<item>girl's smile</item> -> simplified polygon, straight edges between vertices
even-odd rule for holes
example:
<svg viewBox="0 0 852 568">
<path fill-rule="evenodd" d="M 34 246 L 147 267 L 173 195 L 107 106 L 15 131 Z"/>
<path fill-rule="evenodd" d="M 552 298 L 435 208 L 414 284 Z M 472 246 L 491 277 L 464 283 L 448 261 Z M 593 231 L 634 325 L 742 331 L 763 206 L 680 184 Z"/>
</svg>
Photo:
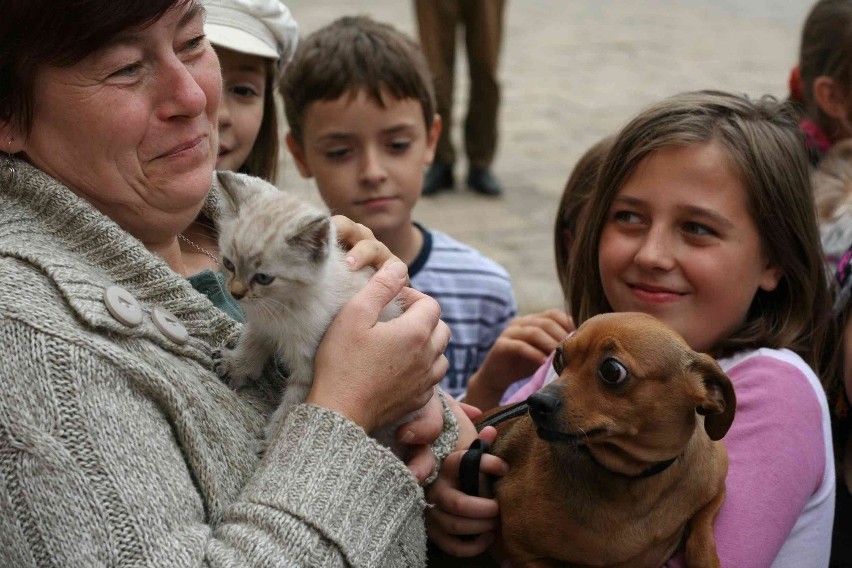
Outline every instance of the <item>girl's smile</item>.
<svg viewBox="0 0 852 568">
<path fill-rule="evenodd" d="M 725 150 L 715 141 L 688 146 L 664 147 L 649 154 L 628 178 L 614 199 L 602 231 L 599 253 L 599 268 L 605 295 L 614 311 L 637 311 L 651 314 L 666 322 L 683 336 L 694 350 L 709 352 L 744 321 L 757 290 L 774 290 L 781 272 L 768 261 L 755 223 L 750 214 L 747 191 L 731 166 Z"/>
</svg>

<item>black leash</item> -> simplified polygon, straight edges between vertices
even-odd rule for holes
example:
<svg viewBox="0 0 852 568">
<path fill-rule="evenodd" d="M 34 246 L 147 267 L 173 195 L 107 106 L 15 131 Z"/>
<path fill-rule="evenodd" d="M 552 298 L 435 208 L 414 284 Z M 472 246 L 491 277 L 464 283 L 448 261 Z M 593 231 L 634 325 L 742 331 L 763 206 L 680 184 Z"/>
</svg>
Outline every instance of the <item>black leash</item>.
<svg viewBox="0 0 852 568">
<path fill-rule="evenodd" d="M 479 496 L 479 475 L 482 456 L 490 451 L 490 444 L 482 439 L 476 438 L 460 460 L 459 473 L 461 490 L 468 495 Z M 477 432 L 488 426 L 493 426 L 507 420 L 521 416 L 528 413 L 528 406 L 525 401 L 509 406 L 485 420 L 477 426 Z M 467 541 L 475 539 L 477 535 L 461 535 L 461 539 Z"/>
<path fill-rule="evenodd" d="M 491 446 L 486 441 L 477 438 L 472 443 L 462 458 L 459 472 L 461 488 L 464 493 L 474 496 L 479 496 L 479 474 L 482 455 L 489 452 Z M 509 406 L 485 420 L 476 427 L 479 432 L 487 426 L 492 426 L 528 413 L 528 406 L 525 401 Z"/>
</svg>

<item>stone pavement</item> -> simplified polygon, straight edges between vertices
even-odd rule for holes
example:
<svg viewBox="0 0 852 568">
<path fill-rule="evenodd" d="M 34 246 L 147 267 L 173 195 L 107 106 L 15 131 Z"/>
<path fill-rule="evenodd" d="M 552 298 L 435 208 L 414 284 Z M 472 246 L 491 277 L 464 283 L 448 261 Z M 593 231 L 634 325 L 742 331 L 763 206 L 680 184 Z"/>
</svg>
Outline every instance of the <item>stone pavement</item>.
<svg viewBox="0 0 852 568">
<path fill-rule="evenodd" d="M 804 0 L 508 0 L 500 73 L 503 93 L 500 121 L 501 139 L 494 170 L 507 188 L 504 196 L 497 199 L 482 198 L 463 187 L 466 163 L 457 164 L 457 190 L 420 200 L 415 210 L 415 218 L 427 226 L 442 230 L 482 251 L 506 267 L 513 280 L 521 314 L 563 305 L 555 272 L 552 239 L 553 220 L 562 189 L 575 162 L 587 147 L 616 129 L 644 106 L 668 95 L 687 90 L 712 88 L 758 96 L 765 94 L 786 97 L 788 75 L 797 58 L 800 27 L 812 2 Z M 411 0 L 284 0 L 306 34 L 342 15 L 367 14 L 417 37 Z M 459 141 L 467 88 L 462 42 L 460 43 L 453 139 Z M 303 181 L 287 156 L 284 167 L 284 186 L 312 193 L 312 183 Z"/>
</svg>

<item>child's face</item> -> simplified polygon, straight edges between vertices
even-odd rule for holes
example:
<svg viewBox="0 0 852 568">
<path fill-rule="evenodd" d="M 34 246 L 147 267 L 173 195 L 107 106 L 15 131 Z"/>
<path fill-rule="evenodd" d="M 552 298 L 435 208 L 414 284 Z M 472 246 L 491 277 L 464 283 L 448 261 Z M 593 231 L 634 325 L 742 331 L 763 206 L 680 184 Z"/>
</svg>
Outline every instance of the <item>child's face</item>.
<svg viewBox="0 0 852 568">
<path fill-rule="evenodd" d="M 422 191 L 424 168 L 432 161 L 440 127 L 438 119 L 427 132 L 420 103 L 414 99 L 397 99 L 383 92 L 385 107 L 381 106 L 360 89 L 352 98 L 348 92 L 336 100 L 312 102 L 307 108 L 303 118 L 303 140 L 301 146 L 288 134 L 287 142 L 302 175 L 315 178 L 320 194 L 333 213 L 342 214 L 370 228 L 380 239 L 396 230 L 403 230 L 410 225 L 412 210 Z"/>
<path fill-rule="evenodd" d="M 780 277 L 780 270 L 770 264 L 763 250 L 758 229 L 749 212 L 746 188 L 732 169 L 722 148 L 714 142 L 683 147 L 666 147 L 653 152 L 643 159 L 618 192 L 607 215 L 599 245 L 599 267 L 605 295 L 615 311 L 637 311 L 650 314 L 667 323 L 684 337 L 694 350 L 708 352 L 740 326 L 758 289 L 774 290 Z"/>
<path fill-rule="evenodd" d="M 218 120 L 219 134 L 219 152 L 215 169 L 237 171 L 243 166 L 253 147 L 261 126 L 263 115 L 267 70 L 266 59 L 221 48 L 216 48 L 221 66 L 223 82 L 223 93 L 220 100 Z"/>
</svg>

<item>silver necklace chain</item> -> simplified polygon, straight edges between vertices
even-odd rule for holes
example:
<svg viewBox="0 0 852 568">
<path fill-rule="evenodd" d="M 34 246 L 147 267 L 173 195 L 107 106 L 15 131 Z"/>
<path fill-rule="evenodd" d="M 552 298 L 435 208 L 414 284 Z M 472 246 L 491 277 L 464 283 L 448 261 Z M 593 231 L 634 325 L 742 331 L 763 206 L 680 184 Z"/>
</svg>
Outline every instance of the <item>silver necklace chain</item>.
<svg viewBox="0 0 852 568">
<path fill-rule="evenodd" d="M 182 234 L 178 234 L 178 238 L 200 252 L 207 256 L 213 260 L 217 267 L 219 266 L 219 261 L 217 257 L 210 252 L 199 245 Z"/>
</svg>

